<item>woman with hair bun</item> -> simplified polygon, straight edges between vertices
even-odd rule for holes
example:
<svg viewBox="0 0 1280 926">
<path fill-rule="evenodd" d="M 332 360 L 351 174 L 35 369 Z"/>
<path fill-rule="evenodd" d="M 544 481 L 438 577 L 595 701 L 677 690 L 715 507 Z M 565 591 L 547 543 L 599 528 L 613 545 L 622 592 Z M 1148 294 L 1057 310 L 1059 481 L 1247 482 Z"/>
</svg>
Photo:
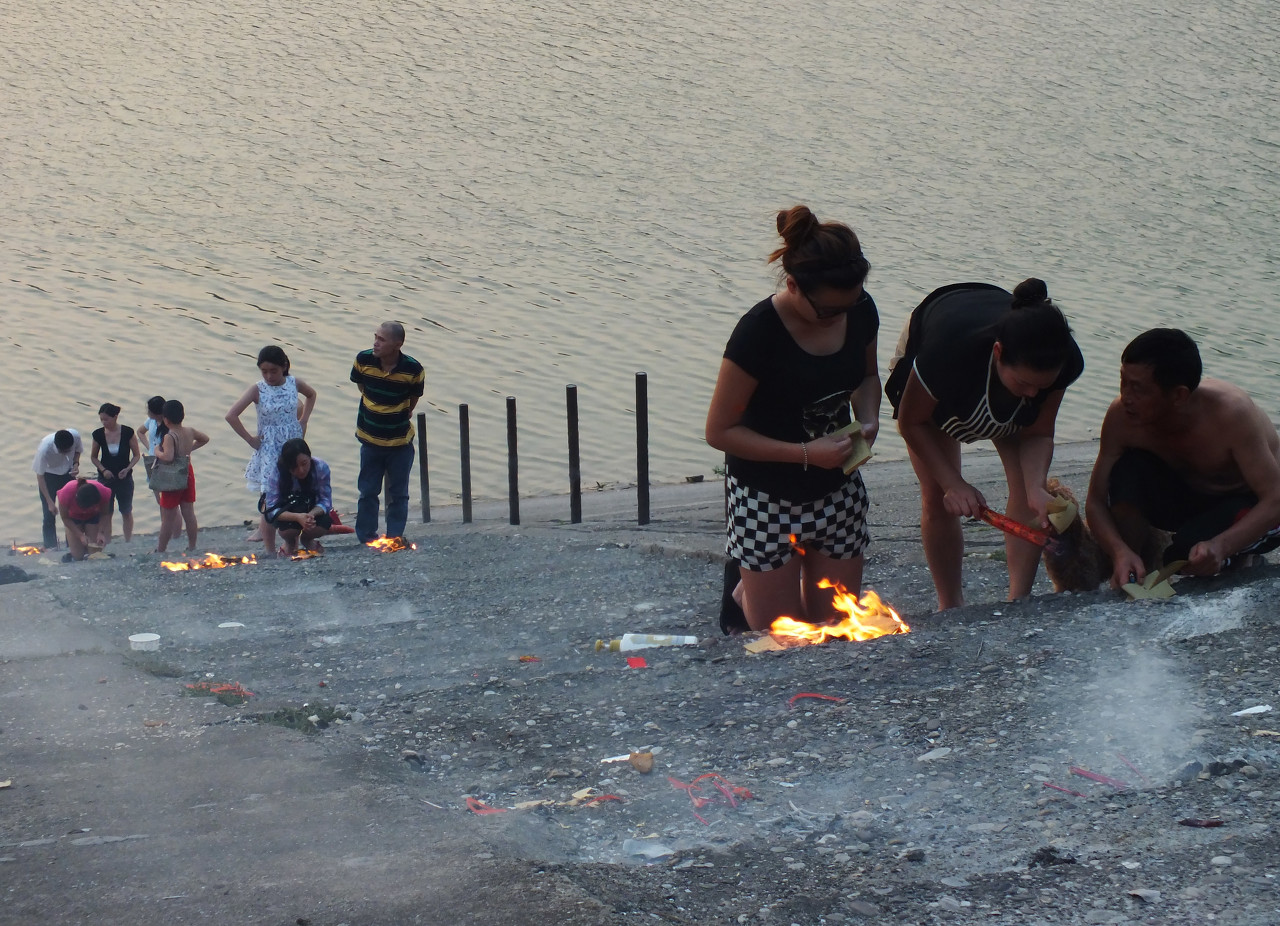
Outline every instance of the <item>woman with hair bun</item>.
<svg viewBox="0 0 1280 926">
<path fill-rule="evenodd" d="M 313 388 L 291 375 L 289 358 L 283 349 L 276 345 L 268 345 L 259 352 L 257 362 L 261 375 L 260 381 L 250 386 L 229 410 L 224 418 L 232 428 L 255 451 L 244 471 L 249 491 L 259 493 L 259 512 L 264 508 L 266 487 L 286 441 L 304 436 L 309 418 L 315 405 L 317 394 Z M 257 435 L 250 434 L 239 417 L 252 404 L 257 404 Z M 260 539 L 267 522 L 260 517 L 259 525 L 249 540 Z M 305 399 L 300 411 L 299 394 Z"/>
<path fill-rule="evenodd" d="M 960 517 L 977 517 L 988 504 L 980 491 L 965 481 L 961 473 L 960 444 L 991 439 L 1002 461 L 1008 485 L 1007 516 L 1047 528 L 1046 506 L 1051 497 L 1045 486 L 1052 457 L 1056 417 L 1066 388 L 1083 373 L 1084 360 L 1061 310 L 1050 300 L 1045 282 L 1031 277 L 1018 285 L 1012 294 L 994 285 L 979 283 L 952 284 L 931 292 L 913 312 L 899 340 L 885 388 L 920 484 L 922 503 L 922 541 L 941 610 L 961 606 L 963 541 Z M 1010 601 L 1030 595 L 1042 551 L 1035 544 L 1005 534 Z"/>
<path fill-rule="evenodd" d="M 751 629 L 766 629 L 780 615 L 817 623 L 837 617 L 830 590 L 817 588 L 821 578 L 837 581 L 854 595 L 860 590 L 868 533 L 866 523 L 867 493 L 858 470 L 844 471 L 854 449 L 853 429 L 871 445 L 877 436 L 881 390 L 876 357 L 878 318 L 875 303 L 862 287 L 870 268 L 856 234 L 845 224 L 820 222 L 805 205 L 779 212 L 775 223 L 784 243 L 768 259 L 781 264 L 778 289 L 742 316 L 726 346 L 705 426 L 708 444 L 726 453 L 727 553 L 734 564 L 726 571 L 727 589 L 741 578 L 734 594 Z M 734 622 L 722 615 L 723 629 Z"/>
</svg>

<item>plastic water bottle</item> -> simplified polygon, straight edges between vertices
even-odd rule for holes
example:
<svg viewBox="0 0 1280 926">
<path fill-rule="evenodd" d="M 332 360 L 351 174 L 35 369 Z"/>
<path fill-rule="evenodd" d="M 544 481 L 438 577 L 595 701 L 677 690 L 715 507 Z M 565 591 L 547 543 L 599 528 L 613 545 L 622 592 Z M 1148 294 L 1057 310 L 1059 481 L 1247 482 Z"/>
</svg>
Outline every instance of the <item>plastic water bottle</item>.
<svg viewBox="0 0 1280 926">
<path fill-rule="evenodd" d="M 621 638 L 608 641 L 597 640 L 595 646 L 596 651 L 608 650 L 612 652 L 637 650 L 647 648 L 665 646 L 696 645 L 699 637 L 693 636 L 670 635 L 664 634 L 624 634 Z"/>
</svg>

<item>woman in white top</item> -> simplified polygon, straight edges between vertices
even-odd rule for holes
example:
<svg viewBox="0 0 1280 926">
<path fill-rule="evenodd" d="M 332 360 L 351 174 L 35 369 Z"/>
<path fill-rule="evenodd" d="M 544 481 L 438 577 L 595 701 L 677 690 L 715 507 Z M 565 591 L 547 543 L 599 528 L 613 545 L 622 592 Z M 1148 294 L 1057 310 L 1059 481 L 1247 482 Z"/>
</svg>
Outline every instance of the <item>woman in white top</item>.
<svg viewBox="0 0 1280 926">
<path fill-rule="evenodd" d="M 257 360 L 262 379 L 248 388 L 230 409 L 225 418 L 232 429 L 255 451 L 244 471 L 248 489 L 259 494 L 259 510 L 261 514 L 266 485 L 286 441 L 303 437 L 317 398 L 315 389 L 289 373 L 290 363 L 286 353 L 277 345 L 269 345 L 260 351 Z M 251 434 L 240 420 L 240 415 L 252 404 L 257 406 L 257 435 Z M 265 523 L 260 514 L 259 525 L 249 540 L 260 540 Z M 299 395 L 304 400 L 299 410 Z"/>
</svg>

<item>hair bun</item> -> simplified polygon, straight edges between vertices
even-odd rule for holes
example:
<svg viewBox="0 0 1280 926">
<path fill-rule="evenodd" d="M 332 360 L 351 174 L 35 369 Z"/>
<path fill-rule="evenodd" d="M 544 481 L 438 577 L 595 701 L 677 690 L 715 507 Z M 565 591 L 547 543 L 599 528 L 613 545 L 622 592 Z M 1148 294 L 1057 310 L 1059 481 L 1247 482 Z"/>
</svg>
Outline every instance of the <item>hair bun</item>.
<svg viewBox="0 0 1280 926">
<path fill-rule="evenodd" d="M 797 205 L 787 210 L 780 211 L 777 215 L 776 222 L 778 231 L 788 248 L 793 248 L 803 244 L 819 230 L 820 222 L 806 205 Z"/>
<path fill-rule="evenodd" d="M 1017 285 L 1013 292 L 1012 308 L 1017 308 L 1044 303 L 1049 301 L 1047 285 L 1043 280 L 1036 278 L 1028 278 Z"/>
</svg>

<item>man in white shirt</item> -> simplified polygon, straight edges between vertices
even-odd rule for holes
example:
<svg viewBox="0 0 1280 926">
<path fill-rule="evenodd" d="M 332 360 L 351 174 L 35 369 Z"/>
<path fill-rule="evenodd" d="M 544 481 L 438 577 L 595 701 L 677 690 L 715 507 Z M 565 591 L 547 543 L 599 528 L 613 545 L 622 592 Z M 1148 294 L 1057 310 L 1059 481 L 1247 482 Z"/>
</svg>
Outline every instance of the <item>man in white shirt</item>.
<svg viewBox="0 0 1280 926">
<path fill-rule="evenodd" d="M 46 549 L 55 549 L 57 545 L 57 507 L 56 494 L 59 489 L 77 477 L 83 441 L 75 429 L 63 429 L 43 437 L 37 450 L 32 466 L 41 496 L 43 517 L 43 544 Z"/>
</svg>

